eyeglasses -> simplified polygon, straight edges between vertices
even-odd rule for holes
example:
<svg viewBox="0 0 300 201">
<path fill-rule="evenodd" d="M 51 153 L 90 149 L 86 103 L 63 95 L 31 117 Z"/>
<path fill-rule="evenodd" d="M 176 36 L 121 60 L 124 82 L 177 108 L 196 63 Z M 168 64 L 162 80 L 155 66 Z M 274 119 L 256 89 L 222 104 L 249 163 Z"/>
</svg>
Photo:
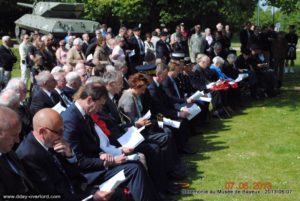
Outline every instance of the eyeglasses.
<svg viewBox="0 0 300 201">
<path fill-rule="evenodd" d="M 63 129 L 59 131 L 56 131 L 51 129 L 47 127 L 43 127 L 46 129 L 54 133 L 56 133 L 54 134 L 61 136 L 59 135 L 63 135 L 64 130 Z"/>
</svg>

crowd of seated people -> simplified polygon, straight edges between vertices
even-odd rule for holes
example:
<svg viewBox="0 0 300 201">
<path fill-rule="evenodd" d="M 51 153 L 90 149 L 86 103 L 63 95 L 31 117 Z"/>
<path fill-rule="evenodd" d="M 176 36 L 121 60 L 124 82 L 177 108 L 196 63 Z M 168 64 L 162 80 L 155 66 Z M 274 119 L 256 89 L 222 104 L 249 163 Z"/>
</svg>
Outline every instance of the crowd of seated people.
<svg viewBox="0 0 300 201">
<path fill-rule="evenodd" d="M 62 40 L 54 38 L 52 34 L 42 36 L 38 33 L 24 34 L 19 48 L 21 72 L 21 78 L 11 78 L 12 65 L 17 61 L 11 49 L 11 39 L 7 36 L 2 38 L 3 45 L 0 49 L 0 80 L 3 88 L 0 94 L 0 194 L 44 194 L 59 195 L 61 200 L 107 200 L 162 201 L 174 200 L 174 195 L 179 195 L 182 185 L 176 182 L 187 178 L 188 171 L 181 157 L 186 154 L 196 154 L 199 147 L 191 146 L 190 137 L 195 134 L 202 134 L 208 122 L 214 117 L 221 119 L 230 117 L 243 108 L 245 99 L 258 99 L 277 95 L 282 81 L 283 66 L 274 67 L 273 63 L 279 63 L 272 53 L 272 41 L 287 42 L 283 36 L 268 28 L 261 32 L 255 27 L 251 29 L 248 23 L 240 33 L 241 43 L 241 52 L 239 56 L 231 47 L 232 34 L 227 24 L 226 29 L 219 22 L 213 34 L 208 27 L 202 34 L 200 25 L 196 25 L 191 33 L 185 29 L 185 25 L 181 23 L 173 34 L 165 27 L 158 28 L 151 34 L 146 34 L 145 43 L 141 38 L 141 28 L 128 29 L 122 26 L 116 36 L 105 25 L 101 30 L 97 30 L 94 38 L 90 39 L 88 33 L 81 36 L 69 35 Z M 119 140 L 132 127 L 138 129 L 144 140 L 132 148 L 121 144 Z M 112 177 L 123 169 L 126 180 L 114 190 L 108 191 L 99 190 L 99 185 Z"/>
</svg>

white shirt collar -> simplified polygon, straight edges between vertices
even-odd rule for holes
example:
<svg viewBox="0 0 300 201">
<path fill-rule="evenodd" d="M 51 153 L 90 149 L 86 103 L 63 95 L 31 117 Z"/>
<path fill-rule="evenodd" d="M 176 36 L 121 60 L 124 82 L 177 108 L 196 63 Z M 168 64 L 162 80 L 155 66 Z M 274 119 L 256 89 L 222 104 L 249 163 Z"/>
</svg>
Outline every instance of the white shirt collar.
<svg viewBox="0 0 300 201">
<path fill-rule="evenodd" d="M 80 112 L 83 117 L 86 115 L 85 111 L 83 109 L 77 101 L 76 100 L 75 105 Z"/>
<path fill-rule="evenodd" d="M 108 91 L 108 95 L 111 100 L 113 100 L 114 96 L 115 95 L 113 95 L 109 92 Z"/>
<path fill-rule="evenodd" d="M 2 155 L 1 151 L 0 153 L 0 157 Z"/>
<path fill-rule="evenodd" d="M 41 145 L 47 152 L 49 148 L 45 146 L 45 144 L 35 137 L 35 138 L 40 145 Z M 32 133 L 32 135 L 33 135 L 33 134 Z"/>
<path fill-rule="evenodd" d="M 62 92 L 60 89 L 56 88 L 54 89 L 58 92 L 59 96 Z"/>
<path fill-rule="evenodd" d="M 43 91 L 50 97 L 51 97 L 51 93 L 47 90 L 42 88 Z"/>
<path fill-rule="evenodd" d="M 157 81 L 156 79 L 153 79 L 154 82 L 157 86 L 158 88 L 160 85 Z"/>
</svg>

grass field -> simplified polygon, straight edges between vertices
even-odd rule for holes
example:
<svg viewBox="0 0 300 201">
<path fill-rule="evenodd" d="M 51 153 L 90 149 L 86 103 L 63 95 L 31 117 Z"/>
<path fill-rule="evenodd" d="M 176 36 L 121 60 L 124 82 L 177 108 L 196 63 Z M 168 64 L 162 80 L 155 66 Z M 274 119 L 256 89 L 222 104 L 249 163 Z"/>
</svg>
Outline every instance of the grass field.
<svg viewBox="0 0 300 201">
<path fill-rule="evenodd" d="M 209 126 L 203 134 L 195 136 L 190 140 L 193 145 L 201 150 L 196 156 L 186 157 L 185 161 L 188 167 L 190 177 L 188 179 L 191 185 L 189 190 L 198 190 L 198 192 L 184 192 L 191 195 L 182 195 L 181 201 L 279 201 L 295 201 L 300 200 L 300 88 L 300 75 L 299 60 L 297 60 L 297 73 L 293 75 L 291 74 L 286 75 L 283 85 L 282 93 L 277 97 L 253 102 L 239 114 L 235 115 L 232 119 L 222 120 L 212 120 Z M 260 194 L 254 195 L 242 193 L 230 194 L 218 193 L 218 190 L 227 190 L 225 188 L 235 190 L 251 190 L 260 189 Z M 275 190 L 291 190 L 284 192 L 287 194 L 279 194 L 280 191 L 266 191 L 262 189 L 269 188 Z"/>
<path fill-rule="evenodd" d="M 188 190 L 198 190 L 198 194 L 183 195 L 180 200 L 183 201 L 295 201 L 300 200 L 300 113 L 299 109 L 300 105 L 300 60 L 297 60 L 297 73 L 293 75 L 286 75 L 283 85 L 282 93 L 277 97 L 253 102 L 240 113 L 236 115 L 231 119 L 221 120 L 212 120 L 203 135 L 197 135 L 191 138 L 192 145 L 200 150 L 198 154 L 193 156 L 184 158 L 188 168 L 189 174 L 188 182 L 192 185 Z M 240 189 L 254 190 L 256 188 L 261 189 L 259 195 L 243 194 L 226 194 L 218 193 L 217 190 L 225 190 L 226 187 L 233 190 Z M 263 189 L 269 187 L 270 183 L 272 185 L 271 189 L 276 190 L 292 190 L 287 194 L 275 194 L 274 191 L 265 192 Z M 19 63 L 16 63 L 13 76 L 20 76 Z M 207 193 L 199 191 L 208 191 Z M 17 53 L 16 49 L 13 50 Z"/>
</svg>

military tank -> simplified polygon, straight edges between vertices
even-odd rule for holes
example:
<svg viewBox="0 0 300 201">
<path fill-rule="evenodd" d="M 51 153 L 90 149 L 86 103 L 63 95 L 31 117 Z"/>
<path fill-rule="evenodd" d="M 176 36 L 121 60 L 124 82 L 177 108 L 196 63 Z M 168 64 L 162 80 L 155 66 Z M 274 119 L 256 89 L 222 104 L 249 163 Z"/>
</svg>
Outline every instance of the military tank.
<svg viewBox="0 0 300 201">
<path fill-rule="evenodd" d="M 80 18 L 84 10 L 84 4 L 80 3 L 72 3 L 50 2 L 36 2 L 33 4 L 22 3 L 18 2 L 18 5 L 32 9 L 32 14 L 26 14 L 22 16 L 22 17 L 15 21 L 15 34 L 18 40 L 22 34 L 28 32 L 35 31 L 44 34 L 52 33 L 56 37 L 64 37 L 67 33 L 71 33 L 76 35 L 85 33 L 94 34 L 96 30 L 101 25 L 95 21 L 85 20 Z"/>
</svg>

